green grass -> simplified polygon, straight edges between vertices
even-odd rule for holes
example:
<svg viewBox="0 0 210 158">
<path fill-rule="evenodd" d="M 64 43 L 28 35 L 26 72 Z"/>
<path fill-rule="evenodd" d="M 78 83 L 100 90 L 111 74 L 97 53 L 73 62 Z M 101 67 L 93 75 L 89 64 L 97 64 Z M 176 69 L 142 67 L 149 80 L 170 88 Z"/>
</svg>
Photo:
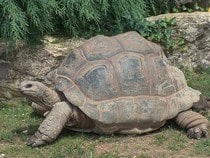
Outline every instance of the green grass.
<svg viewBox="0 0 210 158">
<path fill-rule="evenodd" d="M 15 105 L 0 103 L 0 155 L 4 154 L 6 158 L 14 157 L 15 158 L 28 158 L 26 157 L 35 158 L 66 158 L 70 157 L 89 158 L 97 158 L 95 157 L 104 158 L 130 157 L 149 158 L 157 156 L 162 158 L 166 157 L 210 157 L 210 139 L 193 140 L 186 137 L 186 132 L 173 123 L 169 123 L 158 131 L 141 136 L 106 135 L 88 134 L 64 130 L 56 141 L 52 144 L 39 148 L 32 148 L 26 145 L 27 140 L 36 130 L 43 119 L 32 112 L 30 107 L 26 101 Z M 206 70 L 201 72 L 195 72 L 185 71 L 188 83 L 192 87 L 199 90 L 205 95 L 210 96 L 210 70 Z"/>
<path fill-rule="evenodd" d="M 210 139 L 206 139 L 208 140 L 202 140 L 198 142 L 195 146 L 195 150 L 196 154 L 203 154 L 209 156 L 210 156 Z"/>
<path fill-rule="evenodd" d="M 185 70 L 184 72 L 189 86 L 190 86 L 201 91 L 203 94 L 210 97 L 210 68 L 209 68 L 205 70 L 197 70 L 193 71 Z"/>
<path fill-rule="evenodd" d="M 154 140 L 154 144 L 159 145 L 163 145 L 165 141 L 166 142 L 167 141 L 167 137 L 166 136 L 162 134 L 157 134 L 159 135 L 155 135 Z"/>
</svg>

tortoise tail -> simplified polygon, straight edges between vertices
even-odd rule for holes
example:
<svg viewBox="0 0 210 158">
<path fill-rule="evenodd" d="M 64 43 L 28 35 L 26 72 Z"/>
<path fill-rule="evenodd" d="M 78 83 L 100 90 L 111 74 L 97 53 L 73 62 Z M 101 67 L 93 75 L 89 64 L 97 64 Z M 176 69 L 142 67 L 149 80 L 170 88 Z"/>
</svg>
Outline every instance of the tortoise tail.
<svg viewBox="0 0 210 158">
<path fill-rule="evenodd" d="M 191 111 L 184 111 L 186 112 L 182 112 L 176 117 L 176 121 L 178 125 L 186 129 L 193 128 L 200 125 L 205 124 L 207 125 L 208 124 L 208 120 L 203 116 L 198 113 Z"/>
</svg>

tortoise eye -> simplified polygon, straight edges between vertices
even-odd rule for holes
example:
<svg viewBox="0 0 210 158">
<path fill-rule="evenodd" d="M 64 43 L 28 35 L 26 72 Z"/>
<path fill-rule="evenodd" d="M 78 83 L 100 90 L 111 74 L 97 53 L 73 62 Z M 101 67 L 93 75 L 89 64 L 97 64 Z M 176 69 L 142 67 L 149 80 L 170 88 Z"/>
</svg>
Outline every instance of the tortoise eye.
<svg viewBox="0 0 210 158">
<path fill-rule="evenodd" d="M 27 88 L 31 88 L 32 86 L 32 84 L 28 84 L 24 87 Z"/>
</svg>

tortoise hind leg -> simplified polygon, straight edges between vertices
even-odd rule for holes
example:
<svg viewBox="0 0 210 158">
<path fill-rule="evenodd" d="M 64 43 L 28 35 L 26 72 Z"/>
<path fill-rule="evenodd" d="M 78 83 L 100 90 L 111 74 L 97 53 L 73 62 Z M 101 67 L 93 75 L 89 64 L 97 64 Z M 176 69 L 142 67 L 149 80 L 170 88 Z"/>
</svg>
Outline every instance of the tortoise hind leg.
<svg viewBox="0 0 210 158">
<path fill-rule="evenodd" d="M 208 129 L 209 125 L 208 120 L 203 116 L 198 113 L 194 112 L 189 110 L 190 111 L 186 111 L 179 113 L 175 119 L 176 123 L 180 126 L 186 129 L 187 129 L 187 136 L 190 138 L 200 139 L 202 137 L 207 137 L 208 133 Z"/>
</svg>

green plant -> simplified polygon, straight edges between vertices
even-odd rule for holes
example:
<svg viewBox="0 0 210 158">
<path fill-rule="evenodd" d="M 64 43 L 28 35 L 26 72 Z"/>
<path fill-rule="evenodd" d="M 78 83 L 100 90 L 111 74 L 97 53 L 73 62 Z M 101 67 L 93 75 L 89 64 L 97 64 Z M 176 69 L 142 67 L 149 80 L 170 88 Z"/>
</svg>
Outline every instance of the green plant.
<svg viewBox="0 0 210 158">
<path fill-rule="evenodd" d="M 82 0 L 74 1 L 60 0 L 60 6 L 62 13 L 60 16 L 63 22 L 63 26 L 65 30 L 66 30 L 71 34 L 80 36 L 89 33 L 93 34 L 101 32 L 105 34 L 111 34 L 120 32 L 124 30 L 124 22 L 126 19 L 126 15 L 128 14 L 136 21 L 146 16 L 146 6 L 143 0 L 139 0 L 123 1 L 125 0 L 113 1 L 106 0 L 96 1 L 88 0 L 86 1 Z"/>
<path fill-rule="evenodd" d="M 165 13 L 174 12 L 172 11 L 176 8 L 177 10 L 178 6 L 178 3 L 177 5 L 176 0 L 147 0 L 146 3 L 147 3 L 147 7 L 149 11 L 149 15 L 157 15 Z"/>
<path fill-rule="evenodd" d="M 144 1 L 140 0 L 133 0 L 127 1 L 121 0 L 117 1 L 103 0 L 98 1 L 94 0 L 45 0 L 41 1 L 37 0 L 0 0 L 0 37 L 4 38 L 11 41 L 16 44 L 23 41 L 35 41 L 44 35 L 53 33 L 60 32 L 69 36 L 84 36 L 88 35 L 92 36 L 97 33 L 110 34 L 114 32 L 118 33 L 124 30 L 124 21 L 126 20 L 125 15 L 129 14 L 135 20 L 133 21 L 138 21 L 147 15 L 146 5 Z"/>
<path fill-rule="evenodd" d="M 46 0 L 42 1 L 36 0 L 12 0 L 8 1 L 4 0 L 0 0 L 0 37 L 9 40 L 16 45 L 20 42 L 26 41 L 27 42 L 31 42 L 38 41 L 43 36 L 47 34 L 57 34 L 58 32 L 69 36 L 78 36 L 89 37 L 101 33 L 108 35 L 111 35 L 126 31 L 135 29 L 150 39 L 154 39 L 158 42 L 166 38 L 167 44 L 171 45 L 167 35 L 171 34 L 167 28 L 172 21 L 160 21 L 153 24 L 146 21 L 145 18 L 151 14 L 161 13 L 158 8 L 163 5 L 160 2 L 152 0 L 145 1 L 141 0 L 133 0 L 127 1 L 121 0 L 117 1 L 103 0 L 98 1 L 92 0 Z M 159 32 L 154 32 L 157 28 Z M 164 28 L 166 32 L 162 32 Z M 161 26 L 162 31 L 159 30 Z"/>
<path fill-rule="evenodd" d="M 185 12 L 202 11 L 206 11 L 208 10 L 208 6 L 210 3 L 205 0 L 195 0 L 192 2 L 191 3 L 181 2 L 178 0 L 147 0 L 146 3 L 147 3 L 147 7 L 149 11 L 149 15 L 156 15 L 173 12 Z"/>
<path fill-rule="evenodd" d="M 11 41 L 15 44 L 17 45 L 20 41 L 24 40 L 25 41 L 33 41 L 39 38 L 39 37 L 49 33 L 53 31 L 53 15 L 56 11 L 58 9 L 56 0 L 45 0 L 40 2 L 39 0 L 27 0 L 29 1 L 23 0 L 0 0 L 0 29 L 1 27 L 0 33 L 0 37 L 4 38 Z"/>
<path fill-rule="evenodd" d="M 196 143 L 195 147 L 194 148 L 196 153 L 199 154 L 204 154 L 210 156 L 210 140 L 208 139 L 206 140 L 201 140 L 200 142 Z"/>
<path fill-rule="evenodd" d="M 135 30 L 139 32 L 142 36 L 148 39 L 157 43 L 162 43 L 167 49 L 173 48 L 175 41 L 171 38 L 172 34 L 172 32 L 171 27 L 172 27 L 177 24 L 175 18 L 167 19 L 160 19 L 154 22 L 154 23 L 147 21 L 144 19 L 140 21 L 136 22 L 133 22 L 131 18 L 129 19 L 128 17 L 128 25 L 126 26 L 130 26 L 129 30 Z"/>
</svg>

